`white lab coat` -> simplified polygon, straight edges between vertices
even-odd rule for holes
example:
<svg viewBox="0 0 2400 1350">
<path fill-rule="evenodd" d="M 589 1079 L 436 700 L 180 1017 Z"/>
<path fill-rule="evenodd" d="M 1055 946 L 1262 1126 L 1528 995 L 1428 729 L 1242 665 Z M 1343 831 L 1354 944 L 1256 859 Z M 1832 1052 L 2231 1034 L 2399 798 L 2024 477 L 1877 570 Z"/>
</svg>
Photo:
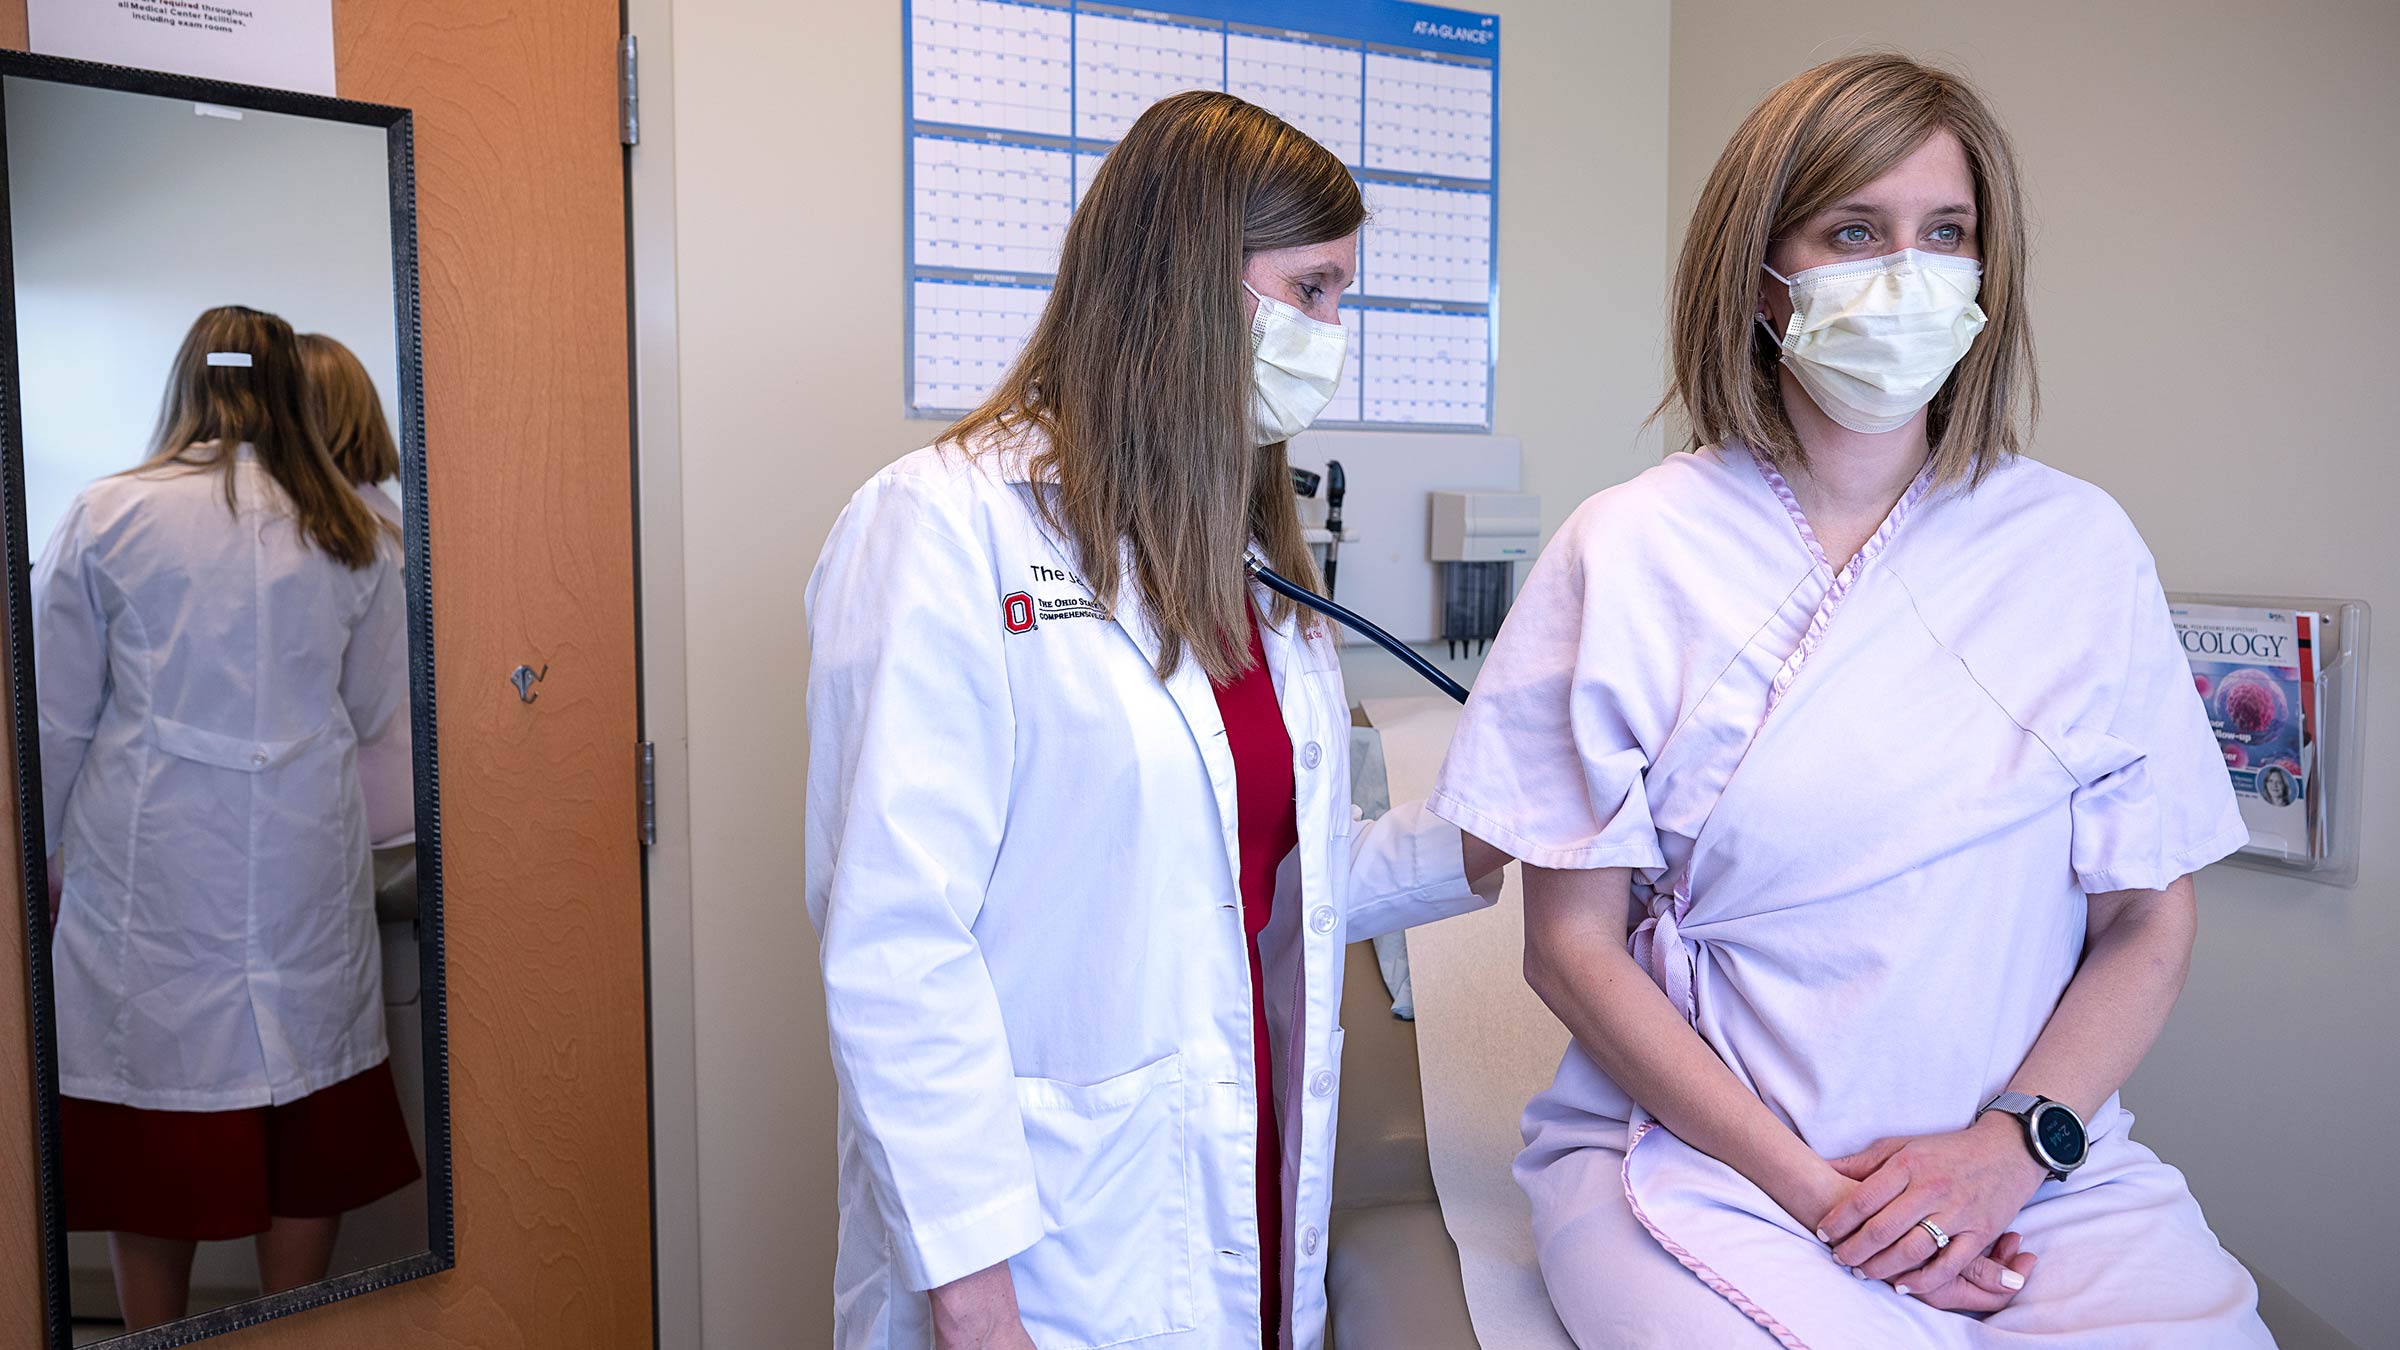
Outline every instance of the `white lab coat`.
<svg viewBox="0 0 2400 1350">
<path fill-rule="evenodd" d="M 933 448 L 904 457 L 861 488 L 837 522 L 809 584 L 811 765 L 807 809 L 807 903 L 821 938 L 830 1036 L 839 1086 L 840 1245 L 835 1278 L 837 1345 L 846 1350 L 929 1346 L 925 1290 L 1008 1260 L 1031 1338 L 1046 1350 L 1134 1343 L 1163 1350 L 1255 1350 L 1261 1287 L 1256 1181 L 1257 1104 L 1247 954 L 1237 886 L 1235 766 L 1207 674 L 1188 658 L 1163 685 L 1152 669 L 1158 645 L 1130 586 L 1109 615 L 1080 584 L 1074 552 L 1037 518 L 1024 441 L 977 458 Z M 1342 1033 L 1337 1023 L 1345 942 L 1488 905 L 1463 876 L 1460 832 L 1412 803 L 1363 824 L 1349 805 L 1347 704 L 1333 640 L 1322 624 L 1265 624 L 1261 634 L 1293 750 L 1300 846 L 1280 868 L 1275 920 L 1261 938 L 1284 1158 L 1285 1270 L 1288 1345 L 1311 1350 L 1323 1343 L 1325 1246 Z"/>
<path fill-rule="evenodd" d="M 367 568 L 351 571 L 302 537 L 279 488 L 243 447 L 236 467 L 238 514 L 228 511 L 218 473 L 174 467 L 103 479 L 82 490 L 63 518 L 32 579 L 47 842 L 65 853 L 64 893 L 53 948 L 60 1090 L 69 1096 L 159 1110 L 218 1111 L 285 1103 L 355 1075 L 387 1058 L 367 832 L 354 750 L 406 707 L 404 584 L 396 540 Z"/>
</svg>

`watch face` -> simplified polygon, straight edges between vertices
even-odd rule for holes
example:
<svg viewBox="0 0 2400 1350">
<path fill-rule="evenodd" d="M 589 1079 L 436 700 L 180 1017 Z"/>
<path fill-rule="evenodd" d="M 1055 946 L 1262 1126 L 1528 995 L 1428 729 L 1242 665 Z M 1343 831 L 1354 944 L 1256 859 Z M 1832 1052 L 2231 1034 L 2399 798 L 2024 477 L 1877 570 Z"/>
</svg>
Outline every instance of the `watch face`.
<svg viewBox="0 0 2400 1350">
<path fill-rule="evenodd" d="M 2084 1131 L 2070 1110 L 2051 1104 L 2042 1109 L 2035 1122 L 2036 1137 L 2042 1148 L 2062 1169 L 2075 1167 L 2082 1161 L 2086 1147 Z"/>
</svg>

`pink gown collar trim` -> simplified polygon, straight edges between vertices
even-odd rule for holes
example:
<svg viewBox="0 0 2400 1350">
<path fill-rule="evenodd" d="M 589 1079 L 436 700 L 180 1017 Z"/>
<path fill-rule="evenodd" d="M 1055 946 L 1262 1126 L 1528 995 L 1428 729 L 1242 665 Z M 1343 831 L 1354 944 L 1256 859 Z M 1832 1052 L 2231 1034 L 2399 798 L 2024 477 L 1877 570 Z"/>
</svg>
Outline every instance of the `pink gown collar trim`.
<svg viewBox="0 0 2400 1350">
<path fill-rule="evenodd" d="M 1750 459 L 1780 501 L 1818 566 L 1833 574 L 1832 583 L 1810 622 L 1801 642 L 1785 661 L 1770 686 L 1766 710 L 1770 714 L 1790 688 L 1806 662 L 1820 644 L 1836 612 L 1933 485 L 1933 465 L 1928 461 L 1869 539 L 1849 562 L 1836 572 L 1788 483 L 1776 468 L 1753 452 Z"/>
</svg>

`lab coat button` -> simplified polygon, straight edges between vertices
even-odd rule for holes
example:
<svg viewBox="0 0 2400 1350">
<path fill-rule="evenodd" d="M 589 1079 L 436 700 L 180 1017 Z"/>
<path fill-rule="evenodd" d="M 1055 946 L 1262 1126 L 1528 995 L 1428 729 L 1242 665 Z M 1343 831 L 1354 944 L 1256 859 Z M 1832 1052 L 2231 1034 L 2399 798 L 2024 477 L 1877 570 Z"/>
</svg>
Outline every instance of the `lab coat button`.
<svg viewBox="0 0 2400 1350">
<path fill-rule="evenodd" d="M 1334 1086 L 1334 1074 L 1329 1070 L 1320 1070 L 1313 1077 L 1310 1083 L 1310 1089 L 1313 1095 L 1322 1098 L 1330 1095 Z"/>
<path fill-rule="evenodd" d="M 250 757 L 252 764 L 262 766 L 268 762 L 268 755 L 262 751 L 256 751 Z"/>
<path fill-rule="evenodd" d="M 1318 1230 L 1312 1226 L 1303 1234 L 1303 1245 L 1304 1253 L 1309 1256 L 1314 1256 L 1318 1248 L 1320 1237 Z"/>
<path fill-rule="evenodd" d="M 1335 925 L 1335 913 L 1331 907 L 1319 907 L 1311 916 L 1311 928 L 1320 935 L 1330 933 Z"/>
<path fill-rule="evenodd" d="M 1306 769 L 1313 770 L 1319 766 L 1322 758 L 1322 752 L 1319 744 L 1313 741 L 1306 744 L 1302 753 L 1302 763 Z"/>
</svg>

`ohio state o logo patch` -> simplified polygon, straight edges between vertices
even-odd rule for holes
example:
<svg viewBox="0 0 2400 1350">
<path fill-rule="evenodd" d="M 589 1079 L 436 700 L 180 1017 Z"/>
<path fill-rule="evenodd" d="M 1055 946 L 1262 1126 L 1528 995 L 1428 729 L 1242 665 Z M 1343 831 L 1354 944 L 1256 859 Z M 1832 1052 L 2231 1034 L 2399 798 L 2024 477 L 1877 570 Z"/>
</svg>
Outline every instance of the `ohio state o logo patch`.
<svg viewBox="0 0 2400 1350">
<path fill-rule="evenodd" d="M 1033 600 L 1029 593 L 1019 591 L 1004 596 L 1004 628 L 1010 633 L 1024 633 L 1034 629 L 1036 622 Z"/>
</svg>

